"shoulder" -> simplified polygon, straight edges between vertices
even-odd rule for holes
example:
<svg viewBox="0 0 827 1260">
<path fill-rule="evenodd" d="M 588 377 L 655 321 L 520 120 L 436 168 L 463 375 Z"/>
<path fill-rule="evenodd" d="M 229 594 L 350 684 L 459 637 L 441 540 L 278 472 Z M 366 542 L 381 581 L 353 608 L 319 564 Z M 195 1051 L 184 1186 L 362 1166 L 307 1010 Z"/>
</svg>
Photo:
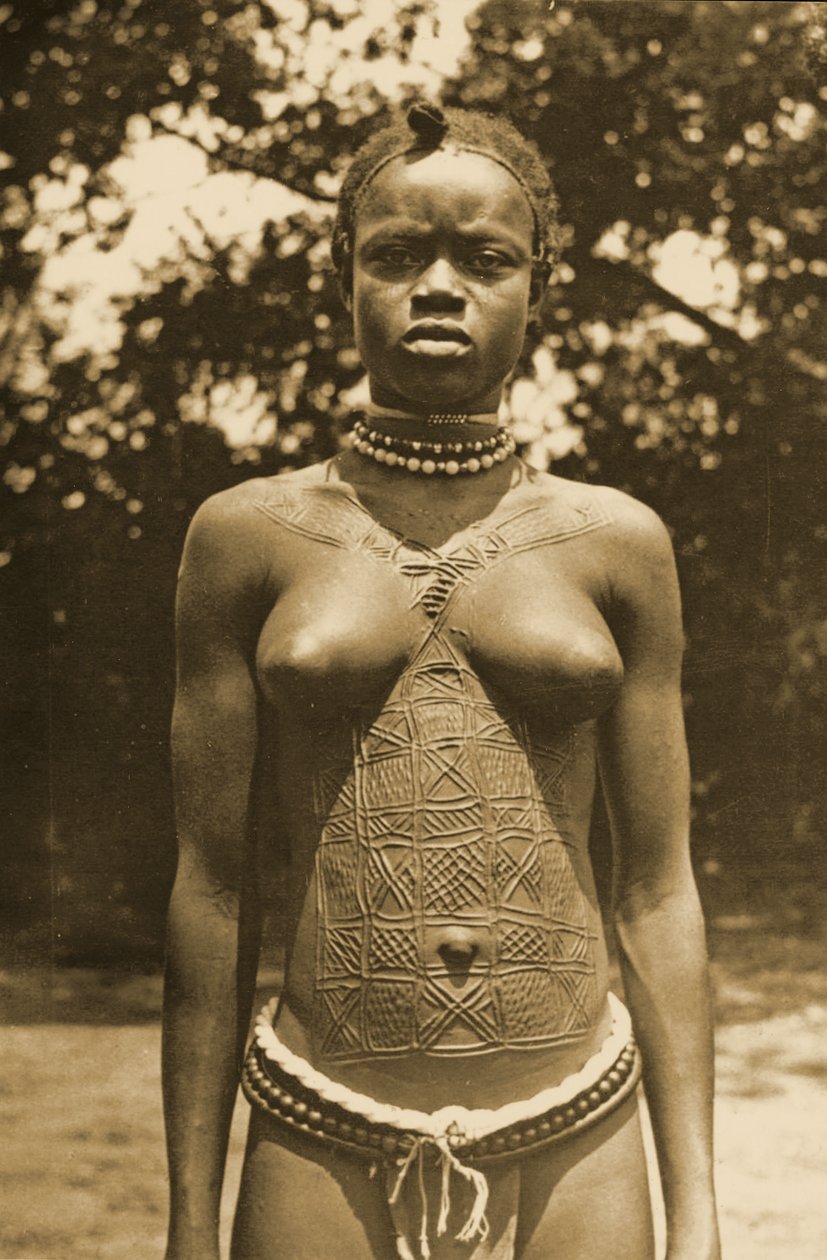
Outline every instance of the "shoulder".
<svg viewBox="0 0 827 1260">
<path fill-rule="evenodd" d="M 623 550 L 627 553 L 663 560 L 672 556 L 671 537 L 665 524 L 651 508 L 624 492 L 609 486 L 574 481 L 548 473 L 539 473 L 535 484 L 546 502 L 561 511 L 601 529 L 600 546 Z"/>
<path fill-rule="evenodd" d="M 618 545 L 643 559 L 658 561 L 671 560 L 673 553 L 671 536 L 665 523 L 654 510 L 626 493 L 604 484 L 587 487 L 607 515 L 611 535 Z"/>
<path fill-rule="evenodd" d="M 262 516 L 275 515 L 279 508 L 299 503 L 303 491 L 322 482 L 324 477 L 324 465 L 314 465 L 307 468 L 271 477 L 255 477 L 212 495 L 200 505 L 192 519 L 187 538 L 187 548 L 204 547 L 219 552 L 243 540 L 250 545 L 263 528 Z"/>
</svg>

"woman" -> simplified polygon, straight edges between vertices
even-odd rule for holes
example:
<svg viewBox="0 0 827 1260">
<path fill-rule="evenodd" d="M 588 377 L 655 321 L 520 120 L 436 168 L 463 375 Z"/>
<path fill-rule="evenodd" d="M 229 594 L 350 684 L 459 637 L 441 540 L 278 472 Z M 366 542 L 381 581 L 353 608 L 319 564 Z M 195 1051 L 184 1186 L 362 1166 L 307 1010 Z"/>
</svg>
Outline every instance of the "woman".
<svg viewBox="0 0 827 1260">
<path fill-rule="evenodd" d="M 649 510 L 609 488 L 580 486 L 524 467 L 497 421 L 500 397 L 546 283 L 554 232 L 554 198 L 538 153 L 508 125 L 486 116 L 419 105 L 358 152 L 341 193 L 333 250 L 373 400 L 346 454 L 285 477 L 254 480 L 209 500 L 195 517 L 186 546 L 179 596 L 179 685 L 173 728 L 181 855 L 170 909 L 164 1055 L 172 1202 L 168 1260 L 216 1260 L 218 1203 L 227 1136 L 256 977 L 258 894 L 268 870 L 288 862 L 291 895 L 284 992 L 259 1021 L 243 1077 L 253 1109 L 233 1241 L 233 1260 L 393 1257 L 647 1260 L 653 1253 L 650 1207 L 635 1095 L 639 1058 L 623 1006 L 608 993 L 607 958 L 586 843 L 598 762 L 614 834 L 614 916 L 627 998 L 642 1056 L 667 1208 L 668 1260 L 715 1260 L 719 1255 L 711 1174 L 711 1055 L 702 922 L 688 856 L 686 763 L 679 684 L 681 637 L 678 595 L 667 532 Z"/>
</svg>

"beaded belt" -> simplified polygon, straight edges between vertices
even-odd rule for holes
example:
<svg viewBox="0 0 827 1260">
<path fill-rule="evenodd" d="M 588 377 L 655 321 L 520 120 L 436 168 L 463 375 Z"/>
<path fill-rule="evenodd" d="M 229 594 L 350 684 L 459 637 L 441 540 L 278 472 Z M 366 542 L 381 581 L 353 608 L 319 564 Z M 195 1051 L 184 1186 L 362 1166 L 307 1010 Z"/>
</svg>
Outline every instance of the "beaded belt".
<svg viewBox="0 0 827 1260">
<path fill-rule="evenodd" d="M 280 1043 L 272 1025 L 275 1001 L 261 1012 L 242 1074 L 242 1087 L 247 1099 L 293 1131 L 298 1131 L 369 1160 L 382 1160 L 399 1171 L 388 1199 L 393 1207 L 409 1169 L 429 1146 L 443 1162 L 443 1192 L 437 1233 L 445 1231 L 449 1205 L 447 1185 L 452 1170 L 470 1182 L 476 1191 L 474 1208 L 458 1238 L 463 1241 L 486 1237 L 487 1181 L 477 1165 L 540 1149 L 587 1129 L 617 1108 L 636 1089 L 642 1066 L 626 1008 L 613 994 L 608 995 L 614 1021 L 605 1042 L 580 1071 L 534 1096 L 493 1110 L 446 1107 L 430 1114 L 380 1103 L 334 1082 Z M 421 1255 L 427 1257 L 427 1208 L 423 1193 L 423 1232 L 420 1242 Z"/>
<path fill-rule="evenodd" d="M 327 1100 L 269 1057 L 256 1041 L 252 1042 L 241 1077 L 245 1097 L 286 1125 L 368 1158 L 406 1156 L 418 1137 L 436 1137 L 416 1127 L 401 1130 L 396 1124 L 366 1117 L 358 1108 Z M 634 1089 L 640 1077 L 640 1057 L 634 1038 L 630 1036 L 612 1063 L 585 1087 L 570 1096 L 566 1103 L 543 1109 L 526 1121 L 501 1125 L 489 1134 L 470 1138 L 459 1116 L 448 1117 L 443 1131 L 450 1147 L 468 1163 L 485 1163 L 519 1152 L 539 1148 L 589 1127 L 616 1108 Z M 445 1108 L 444 1112 L 464 1112 L 464 1108 Z M 497 1110 L 505 1114 L 514 1104 Z"/>
</svg>

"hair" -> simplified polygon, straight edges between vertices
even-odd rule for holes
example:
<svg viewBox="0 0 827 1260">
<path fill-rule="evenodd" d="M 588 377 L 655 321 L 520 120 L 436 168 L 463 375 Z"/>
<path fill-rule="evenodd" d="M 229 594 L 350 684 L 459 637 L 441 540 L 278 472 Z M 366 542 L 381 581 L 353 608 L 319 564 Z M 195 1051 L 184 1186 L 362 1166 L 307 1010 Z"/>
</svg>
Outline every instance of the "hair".
<svg viewBox="0 0 827 1260">
<path fill-rule="evenodd" d="M 447 144 L 492 159 L 509 171 L 522 188 L 534 216 L 533 264 L 547 273 L 557 255 L 559 237 L 558 204 L 549 173 L 536 146 L 525 138 L 510 122 L 481 111 L 439 107 L 426 102 L 418 102 L 386 125 L 376 130 L 356 152 L 345 176 L 339 195 L 332 242 L 333 262 L 343 279 L 347 281 L 351 264 L 358 206 L 372 180 L 393 159 L 411 153 L 429 154 Z"/>
</svg>

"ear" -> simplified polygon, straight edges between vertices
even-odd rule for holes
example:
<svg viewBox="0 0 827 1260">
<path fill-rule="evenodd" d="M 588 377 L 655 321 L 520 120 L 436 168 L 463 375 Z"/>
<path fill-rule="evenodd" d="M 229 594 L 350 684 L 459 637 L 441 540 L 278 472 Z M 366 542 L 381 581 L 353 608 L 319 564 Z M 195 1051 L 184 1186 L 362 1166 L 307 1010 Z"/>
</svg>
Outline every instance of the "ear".
<svg viewBox="0 0 827 1260">
<path fill-rule="evenodd" d="M 344 305 L 348 312 L 352 312 L 353 301 L 352 282 L 352 272 L 350 268 L 340 269 L 338 276 L 338 285 L 339 293 Z"/>
<path fill-rule="evenodd" d="M 537 315 L 547 289 L 551 269 L 549 263 L 543 260 L 534 262 L 532 268 L 529 295 L 529 317 L 533 318 Z"/>
</svg>

